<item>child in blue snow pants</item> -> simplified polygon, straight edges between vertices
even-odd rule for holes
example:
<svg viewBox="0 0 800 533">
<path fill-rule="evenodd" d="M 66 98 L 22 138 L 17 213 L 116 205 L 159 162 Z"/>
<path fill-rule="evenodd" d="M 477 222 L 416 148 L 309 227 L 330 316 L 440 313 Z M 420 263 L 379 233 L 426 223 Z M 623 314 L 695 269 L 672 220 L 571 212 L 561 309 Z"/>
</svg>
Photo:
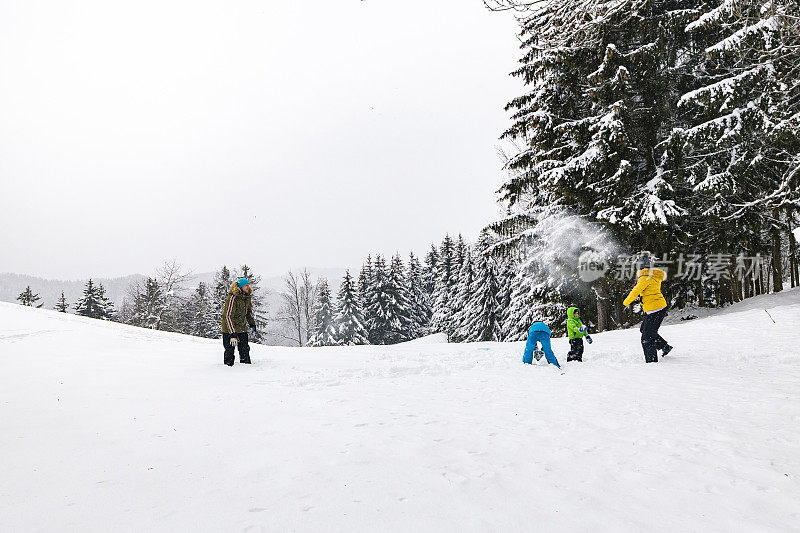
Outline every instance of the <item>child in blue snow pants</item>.
<svg viewBox="0 0 800 533">
<path fill-rule="evenodd" d="M 537 344 L 541 344 L 543 350 L 548 363 L 552 364 L 559 368 L 561 368 L 552 350 L 550 341 L 551 331 L 545 323 L 541 322 L 535 322 L 529 330 L 527 342 L 523 358 L 523 363 L 532 364 L 533 357 L 533 353 L 537 346 Z"/>
</svg>

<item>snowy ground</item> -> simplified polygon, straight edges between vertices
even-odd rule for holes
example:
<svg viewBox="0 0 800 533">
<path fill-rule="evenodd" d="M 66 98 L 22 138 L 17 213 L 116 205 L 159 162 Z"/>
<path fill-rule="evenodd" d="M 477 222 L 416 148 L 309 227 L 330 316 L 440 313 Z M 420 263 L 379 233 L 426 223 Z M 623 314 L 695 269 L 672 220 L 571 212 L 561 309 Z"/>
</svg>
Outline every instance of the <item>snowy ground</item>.
<svg viewBox="0 0 800 533">
<path fill-rule="evenodd" d="M 393 347 L 298 349 L 254 347 L 254 365 L 222 366 L 221 344 L 0 303 L 0 528 L 4 531 L 599 531 L 800 531 L 800 291 L 790 291 L 726 310 L 724 314 L 661 329 L 676 350 L 658 365 L 644 365 L 636 330 L 596 334 L 582 364 L 570 363 L 564 376 L 545 366 L 522 366 L 522 344 L 447 345 L 426 340 Z M 559 359 L 565 360 L 566 339 L 553 342 Z"/>
</svg>

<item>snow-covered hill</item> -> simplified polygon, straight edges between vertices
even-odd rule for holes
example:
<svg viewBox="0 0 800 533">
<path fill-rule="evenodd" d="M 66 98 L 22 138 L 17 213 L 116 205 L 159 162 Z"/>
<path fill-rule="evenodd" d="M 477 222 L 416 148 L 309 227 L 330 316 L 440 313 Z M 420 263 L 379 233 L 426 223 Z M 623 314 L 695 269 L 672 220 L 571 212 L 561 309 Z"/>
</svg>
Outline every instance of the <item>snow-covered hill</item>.
<svg viewBox="0 0 800 533">
<path fill-rule="evenodd" d="M 565 376 L 546 366 L 522 366 L 522 343 L 449 345 L 430 340 L 389 347 L 295 349 L 253 346 L 253 366 L 223 367 L 220 343 L 0 303 L 0 525 L 6 531 L 559 531 L 798 531 L 800 519 L 800 291 L 789 291 L 712 317 L 664 327 L 661 332 L 677 349 L 658 365 L 644 365 L 636 329 L 597 334 L 582 364 L 569 363 Z M 563 363 L 567 347 L 566 339 L 556 339 L 553 346 Z"/>
</svg>

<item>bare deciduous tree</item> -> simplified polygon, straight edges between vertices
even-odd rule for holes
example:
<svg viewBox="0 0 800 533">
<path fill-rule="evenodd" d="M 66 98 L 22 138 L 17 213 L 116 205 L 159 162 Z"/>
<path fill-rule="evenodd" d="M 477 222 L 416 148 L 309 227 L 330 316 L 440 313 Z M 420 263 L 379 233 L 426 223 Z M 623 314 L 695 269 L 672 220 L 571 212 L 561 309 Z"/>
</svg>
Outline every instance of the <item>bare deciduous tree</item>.
<svg viewBox="0 0 800 533">
<path fill-rule="evenodd" d="M 164 262 L 161 267 L 156 270 L 156 274 L 158 282 L 164 294 L 165 302 L 161 315 L 159 318 L 160 329 L 172 331 L 178 331 L 179 327 L 179 311 L 181 303 L 185 300 L 185 286 L 191 275 L 191 272 L 184 271 L 179 263 L 175 259 Z"/>
<path fill-rule="evenodd" d="M 284 278 L 285 290 L 280 294 L 283 302 L 278 319 L 286 322 L 286 333 L 277 335 L 294 342 L 299 346 L 305 346 L 308 342 L 313 326 L 313 311 L 317 295 L 317 287 L 307 269 L 303 269 L 298 275 L 290 270 Z"/>
</svg>

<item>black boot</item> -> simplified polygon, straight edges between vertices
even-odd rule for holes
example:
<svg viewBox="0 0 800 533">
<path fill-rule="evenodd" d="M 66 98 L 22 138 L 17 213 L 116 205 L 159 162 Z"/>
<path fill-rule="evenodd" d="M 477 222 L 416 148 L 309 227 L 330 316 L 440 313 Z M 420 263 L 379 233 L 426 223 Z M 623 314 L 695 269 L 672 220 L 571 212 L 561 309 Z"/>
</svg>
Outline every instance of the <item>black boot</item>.
<svg viewBox="0 0 800 533">
<path fill-rule="evenodd" d="M 584 349 L 583 339 L 577 338 L 579 339 L 570 339 L 570 349 L 567 355 L 567 361 L 573 361 L 582 362 L 582 356 Z"/>
<path fill-rule="evenodd" d="M 671 345 L 667 345 L 663 348 L 662 357 L 667 355 L 673 348 Z"/>
</svg>

